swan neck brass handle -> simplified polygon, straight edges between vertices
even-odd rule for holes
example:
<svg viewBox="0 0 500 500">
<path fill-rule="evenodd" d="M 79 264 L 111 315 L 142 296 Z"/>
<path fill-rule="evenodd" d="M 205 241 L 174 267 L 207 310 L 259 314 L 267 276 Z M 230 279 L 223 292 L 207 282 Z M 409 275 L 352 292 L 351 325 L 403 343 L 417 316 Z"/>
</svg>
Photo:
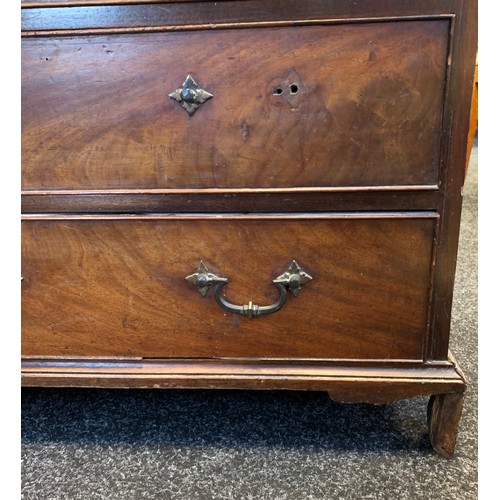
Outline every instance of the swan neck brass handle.
<svg viewBox="0 0 500 500">
<path fill-rule="evenodd" d="M 276 312 L 283 307 L 287 299 L 287 293 L 288 289 L 294 296 L 297 296 L 302 286 L 313 279 L 310 275 L 306 272 L 293 260 L 285 272 L 272 281 L 278 290 L 280 294 L 278 301 L 270 305 L 262 306 L 255 304 L 251 301 L 247 304 L 243 305 L 232 304 L 222 296 L 222 290 L 228 279 L 217 275 L 209 271 L 203 261 L 201 260 L 195 273 L 189 275 L 185 278 L 199 289 L 198 290 L 202 296 L 206 296 L 210 288 L 214 286 L 214 293 L 216 302 L 225 310 L 229 312 L 246 316 L 251 318 Z"/>
</svg>

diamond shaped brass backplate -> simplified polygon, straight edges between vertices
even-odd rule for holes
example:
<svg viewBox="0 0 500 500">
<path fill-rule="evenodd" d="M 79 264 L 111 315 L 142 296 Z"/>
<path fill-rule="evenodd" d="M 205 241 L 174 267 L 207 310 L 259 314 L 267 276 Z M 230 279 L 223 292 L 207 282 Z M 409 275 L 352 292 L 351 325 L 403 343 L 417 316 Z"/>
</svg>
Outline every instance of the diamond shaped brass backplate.
<svg viewBox="0 0 500 500">
<path fill-rule="evenodd" d="M 177 101 L 187 112 L 191 117 L 201 105 L 209 99 L 213 97 L 213 95 L 203 89 L 200 88 L 191 75 L 188 75 L 180 88 L 169 94 L 169 97 Z"/>
</svg>

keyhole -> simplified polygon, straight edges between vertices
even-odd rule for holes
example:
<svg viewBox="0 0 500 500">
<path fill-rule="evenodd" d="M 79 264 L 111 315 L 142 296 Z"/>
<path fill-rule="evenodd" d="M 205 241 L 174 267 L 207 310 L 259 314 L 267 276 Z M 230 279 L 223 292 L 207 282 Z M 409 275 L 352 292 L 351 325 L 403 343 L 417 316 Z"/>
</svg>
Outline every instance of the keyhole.
<svg viewBox="0 0 500 500">
<path fill-rule="evenodd" d="M 290 95 L 296 95 L 299 91 L 299 87 L 298 85 L 294 83 L 289 86 L 289 89 Z M 276 96 L 282 96 L 284 91 L 282 87 L 278 87 L 273 90 L 273 95 Z"/>
</svg>

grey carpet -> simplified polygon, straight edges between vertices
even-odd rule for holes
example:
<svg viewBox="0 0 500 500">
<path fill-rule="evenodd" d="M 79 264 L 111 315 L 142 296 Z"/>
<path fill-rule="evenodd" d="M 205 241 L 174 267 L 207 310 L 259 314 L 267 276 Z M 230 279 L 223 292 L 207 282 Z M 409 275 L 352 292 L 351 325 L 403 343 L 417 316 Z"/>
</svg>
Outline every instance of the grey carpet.
<svg viewBox="0 0 500 500">
<path fill-rule="evenodd" d="M 466 183 L 455 296 L 451 346 L 468 379 L 469 383 L 455 456 L 449 460 L 440 458 L 431 450 L 426 427 L 426 397 L 380 406 L 335 404 L 323 393 L 228 391 L 22 389 L 22 498 L 27 500 L 158 499 L 206 500 L 217 499 L 257 500 L 390 499 L 477 499 L 477 148 L 474 149 Z"/>
</svg>

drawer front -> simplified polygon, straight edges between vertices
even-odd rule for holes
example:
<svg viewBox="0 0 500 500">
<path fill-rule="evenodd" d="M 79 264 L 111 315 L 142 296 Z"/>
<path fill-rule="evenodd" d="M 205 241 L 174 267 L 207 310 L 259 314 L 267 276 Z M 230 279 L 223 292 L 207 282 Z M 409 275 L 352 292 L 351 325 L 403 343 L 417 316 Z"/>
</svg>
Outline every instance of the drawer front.
<svg viewBox="0 0 500 500">
<path fill-rule="evenodd" d="M 23 186 L 26 190 L 49 189 L 167 189 L 407 186 L 435 186 L 438 181 L 442 111 L 446 76 L 449 19 L 261 28 L 74 36 L 25 37 L 22 42 Z M 213 95 L 191 117 L 170 94 L 180 88 L 187 75 L 191 75 L 199 87 Z"/>
<path fill-rule="evenodd" d="M 432 214 L 396 215 L 375 215 L 272 216 L 98 217 L 27 219 L 22 222 L 22 352 L 29 356 L 201 357 L 316 358 L 373 359 L 422 359 L 427 329 L 430 279 L 436 218 Z M 222 309 L 215 300 L 213 288 L 204 297 L 186 277 L 196 272 L 201 258 L 211 273 L 229 279 L 221 294 L 231 304 L 256 304 L 264 306 L 278 302 L 279 292 L 271 280 L 284 273 L 293 259 L 314 279 L 303 285 L 296 297 L 290 291 L 282 308 L 276 312 L 251 319 Z"/>
</svg>

